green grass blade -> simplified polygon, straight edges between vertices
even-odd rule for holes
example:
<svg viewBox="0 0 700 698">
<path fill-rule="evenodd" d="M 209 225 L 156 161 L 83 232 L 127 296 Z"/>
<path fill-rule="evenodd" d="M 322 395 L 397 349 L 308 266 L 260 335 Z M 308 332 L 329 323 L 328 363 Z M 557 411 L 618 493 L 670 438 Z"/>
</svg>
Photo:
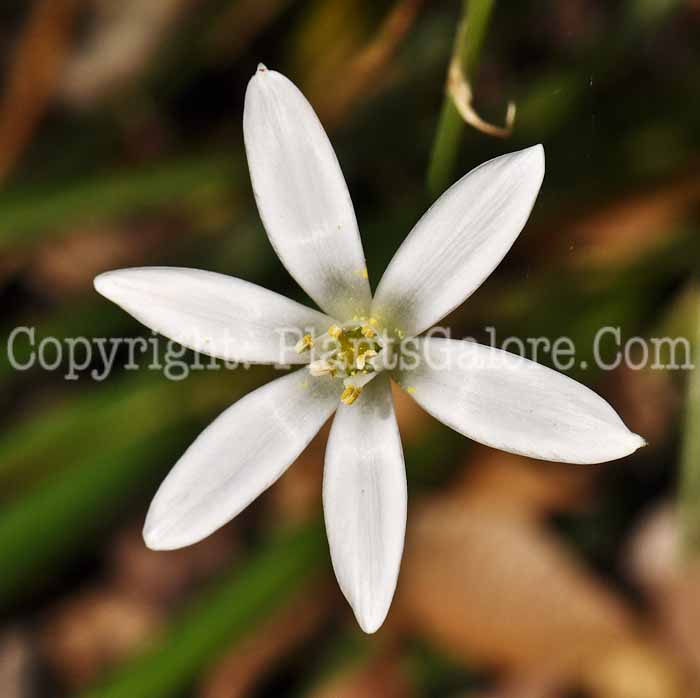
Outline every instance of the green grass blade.
<svg viewBox="0 0 700 698">
<path fill-rule="evenodd" d="M 326 559 L 326 548 L 320 523 L 312 523 L 270 541 L 243 566 L 237 565 L 235 569 L 221 578 L 214 587 L 200 597 L 149 651 L 128 663 L 103 683 L 82 694 L 82 698 L 169 698 L 182 693 L 195 681 L 201 670 L 213 661 L 221 650 L 242 637 L 264 617 L 278 609 L 296 593 L 308 579 L 314 576 Z"/>
<path fill-rule="evenodd" d="M 68 226 L 81 222 L 112 217 L 146 208 L 181 202 L 204 190 L 228 190 L 237 177 L 239 169 L 230 159 L 216 155 L 190 158 L 149 167 L 91 178 L 61 186 L 52 190 L 33 189 L 24 191 L 7 191 L 0 196 L 0 251 L 26 246 L 50 235 L 57 236 Z"/>
<path fill-rule="evenodd" d="M 187 444 L 192 430 L 179 425 L 148 439 L 137 441 L 107 454 L 90 454 L 78 465 L 47 479 L 25 496 L 3 507 L 0 520 L 0 606 L 6 606 L 12 601 L 46 583 L 46 574 L 56 567 L 64 567 L 70 563 L 76 550 L 97 539 L 121 512 L 130 492 L 138 485 L 157 480 Z"/>
<path fill-rule="evenodd" d="M 428 189 L 434 199 L 451 184 L 463 131 L 465 125 L 450 96 L 446 95 L 443 102 L 428 172 Z M 458 28 L 454 52 L 459 58 L 464 76 L 469 82 L 473 80 L 488 27 L 493 7 L 493 0 L 464 0 L 463 15 Z"/>
</svg>

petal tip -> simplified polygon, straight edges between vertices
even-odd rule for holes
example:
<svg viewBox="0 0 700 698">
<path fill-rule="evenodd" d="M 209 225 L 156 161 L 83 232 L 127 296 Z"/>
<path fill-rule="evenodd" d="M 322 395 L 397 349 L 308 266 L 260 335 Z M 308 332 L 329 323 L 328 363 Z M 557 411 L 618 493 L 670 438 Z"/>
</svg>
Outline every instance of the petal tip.
<svg viewBox="0 0 700 698">
<path fill-rule="evenodd" d="M 157 534 L 157 529 L 147 521 L 143 528 L 142 535 L 146 547 L 154 551 L 160 551 L 166 549 L 162 546 L 162 542 Z"/>
<path fill-rule="evenodd" d="M 545 152 L 542 144 L 538 144 L 522 150 L 520 152 L 524 160 L 527 160 L 529 164 L 543 174 L 545 169 Z"/>
<path fill-rule="evenodd" d="M 367 634 L 374 634 L 382 627 L 388 615 L 390 609 L 394 594 L 392 593 L 385 597 L 380 597 L 374 594 L 352 599 L 346 595 L 352 609 L 358 624 L 363 632 Z"/>
<path fill-rule="evenodd" d="M 648 445 L 646 439 L 632 431 L 624 427 L 626 433 L 620 434 L 616 451 L 616 455 L 610 459 L 615 460 L 621 458 L 625 458 L 633 454 Z"/>
<path fill-rule="evenodd" d="M 114 276 L 114 272 L 109 272 L 109 271 L 100 274 L 94 278 L 93 285 L 96 291 L 107 299 L 111 300 L 115 290 Z"/>
<path fill-rule="evenodd" d="M 650 443 L 643 437 L 633 432 L 629 432 L 633 435 L 636 445 L 634 451 L 647 447 Z"/>
<path fill-rule="evenodd" d="M 383 624 L 387 614 L 365 613 L 358 610 L 355 613 L 357 621 L 362 631 L 368 635 L 375 634 L 380 629 Z"/>
<path fill-rule="evenodd" d="M 268 72 L 268 70 L 266 66 L 261 62 L 259 62 L 256 70 L 256 74 L 259 73 L 264 73 Z"/>
<path fill-rule="evenodd" d="M 153 514 L 149 512 L 146 518 L 142 533 L 143 540 L 147 547 L 154 551 L 167 551 L 174 550 L 185 547 L 197 541 L 185 540 L 180 537 L 178 540 L 177 536 L 169 535 L 167 530 L 164 530 L 163 521 L 154 520 Z"/>
<path fill-rule="evenodd" d="M 151 550 L 159 552 L 164 551 L 170 551 L 182 548 L 192 544 L 189 542 L 184 542 L 172 540 L 158 530 L 157 526 L 152 525 L 147 521 L 142 533 L 142 535 L 145 545 Z"/>
</svg>

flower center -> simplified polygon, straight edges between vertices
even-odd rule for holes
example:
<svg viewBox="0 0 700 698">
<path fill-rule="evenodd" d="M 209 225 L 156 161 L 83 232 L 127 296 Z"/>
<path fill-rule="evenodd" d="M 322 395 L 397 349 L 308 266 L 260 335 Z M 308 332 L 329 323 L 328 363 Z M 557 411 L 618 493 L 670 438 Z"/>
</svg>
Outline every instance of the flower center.
<svg viewBox="0 0 700 698">
<path fill-rule="evenodd" d="M 311 375 L 343 378 L 346 387 L 340 398 L 347 405 L 353 404 L 362 392 L 362 386 L 372 378 L 372 374 L 380 370 L 379 355 L 383 348 L 376 329 L 376 322 L 371 319 L 363 324 L 351 323 L 343 326 L 331 325 L 326 333 L 315 338 L 306 334 L 296 345 L 297 353 L 311 352 L 312 360 L 308 367 Z"/>
</svg>

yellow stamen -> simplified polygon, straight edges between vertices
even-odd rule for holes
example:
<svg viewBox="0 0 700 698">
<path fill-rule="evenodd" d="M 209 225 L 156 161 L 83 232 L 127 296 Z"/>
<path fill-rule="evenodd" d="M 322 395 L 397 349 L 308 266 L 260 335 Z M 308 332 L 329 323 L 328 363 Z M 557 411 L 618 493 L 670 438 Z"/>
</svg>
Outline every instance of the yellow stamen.
<svg viewBox="0 0 700 698">
<path fill-rule="evenodd" d="M 377 352 L 371 349 L 367 349 L 362 353 L 358 355 L 356 362 L 357 368 L 361 370 L 365 369 L 366 363 L 368 359 L 377 356 Z"/>
<path fill-rule="evenodd" d="M 306 334 L 298 341 L 295 347 L 296 352 L 300 354 L 312 348 L 314 344 L 313 336 Z"/>
<path fill-rule="evenodd" d="M 346 387 L 341 395 L 341 401 L 347 405 L 351 405 L 355 402 L 362 392 L 362 388 L 351 384 Z"/>
<path fill-rule="evenodd" d="M 414 394 L 416 392 L 416 388 L 413 386 L 409 386 L 406 388 L 406 392 L 410 394 Z"/>
<path fill-rule="evenodd" d="M 333 337 L 337 339 L 343 334 L 343 333 L 342 329 L 338 326 L 334 324 L 330 326 L 327 332 L 329 336 Z"/>
<path fill-rule="evenodd" d="M 366 325 L 362 327 L 361 332 L 364 337 L 369 338 L 374 337 L 376 334 L 375 330 L 370 327 Z"/>
<path fill-rule="evenodd" d="M 312 376 L 319 377 L 327 375 L 335 376 L 336 370 L 335 366 L 324 359 L 320 359 L 309 364 L 309 371 Z"/>
</svg>

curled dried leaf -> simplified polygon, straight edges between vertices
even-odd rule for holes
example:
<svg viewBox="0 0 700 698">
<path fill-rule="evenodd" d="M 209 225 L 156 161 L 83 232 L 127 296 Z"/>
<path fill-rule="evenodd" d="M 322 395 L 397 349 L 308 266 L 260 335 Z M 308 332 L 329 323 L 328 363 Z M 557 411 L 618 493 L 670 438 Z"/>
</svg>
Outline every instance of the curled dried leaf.
<svg viewBox="0 0 700 698">
<path fill-rule="evenodd" d="M 507 107 L 504 126 L 497 126 L 486 121 L 475 111 L 473 104 L 473 93 L 471 85 L 463 71 L 460 57 L 455 53 L 450 64 L 447 82 L 447 93 L 451 98 L 456 109 L 464 121 L 477 130 L 487 135 L 502 138 L 508 138 L 512 133 L 516 115 L 516 104 L 510 100 Z"/>
</svg>

